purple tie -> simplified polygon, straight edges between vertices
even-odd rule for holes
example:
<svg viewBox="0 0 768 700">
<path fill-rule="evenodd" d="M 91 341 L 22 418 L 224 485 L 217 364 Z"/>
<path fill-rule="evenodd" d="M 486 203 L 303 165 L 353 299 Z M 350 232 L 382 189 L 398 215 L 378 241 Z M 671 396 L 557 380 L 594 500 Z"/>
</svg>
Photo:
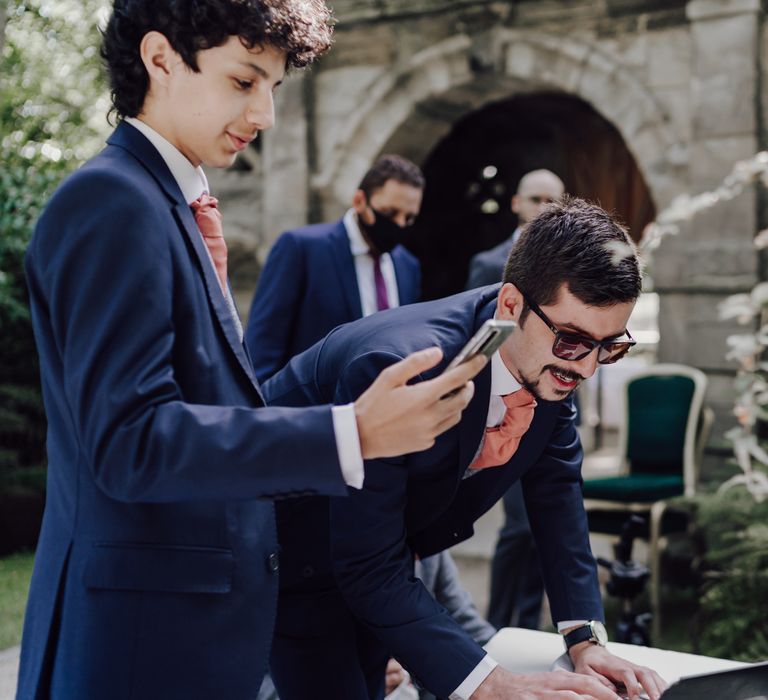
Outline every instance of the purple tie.
<svg viewBox="0 0 768 700">
<path fill-rule="evenodd" d="M 380 256 L 375 255 L 373 256 L 374 266 L 374 273 L 376 292 L 376 298 L 377 308 L 379 311 L 389 309 L 389 305 L 385 281 L 382 272 L 380 264 Z"/>
</svg>

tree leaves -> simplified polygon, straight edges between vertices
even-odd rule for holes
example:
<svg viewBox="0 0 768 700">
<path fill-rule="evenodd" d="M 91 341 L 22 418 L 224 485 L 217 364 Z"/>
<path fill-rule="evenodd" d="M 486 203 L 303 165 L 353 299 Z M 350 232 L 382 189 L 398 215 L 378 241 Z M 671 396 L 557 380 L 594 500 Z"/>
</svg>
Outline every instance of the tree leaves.
<svg viewBox="0 0 768 700">
<path fill-rule="evenodd" d="M 0 249 L 0 391 L 0 482 L 19 481 L 24 473 L 38 472 L 45 461 L 45 420 L 40 393 L 37 360 L 30 319 L 22 259 L 39 212 L 62 177 L 99 148 L 108 129 L 106 118 L 108 99 L 99 64 L 97 19 L 108 3 L 102 0 L 30 0 L 23 2 L 0 0 L 0 8 L 7 11 L 0 63 Z M 42 484 L 39 475 L 29 483 Z M 0 19 L 0 35 L 4 25 Z"/>
</svg>

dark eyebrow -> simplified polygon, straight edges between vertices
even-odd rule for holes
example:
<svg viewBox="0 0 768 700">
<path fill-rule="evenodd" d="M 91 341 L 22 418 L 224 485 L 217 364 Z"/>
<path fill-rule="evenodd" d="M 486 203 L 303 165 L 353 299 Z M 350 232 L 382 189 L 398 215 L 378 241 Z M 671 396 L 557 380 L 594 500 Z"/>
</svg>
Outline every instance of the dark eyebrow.
<svg viewBox="0 0 768 700">
<path fill-rule="evenodd" d="M 265 69 L 258 65 L 254 63 L 248 62 L 240 62 L 243 66 L 250 69 L 265 80 L 270 81 L 272 76 L 268 73 Z M 275 82 L 275 87 L 276 87 L 282 84 L 283 80 L 282 79 Z"/>
<path fill-rule="evenodd" d="M 578 334 L 594 340 L 598 340 L 592 334 L 576 325 L 572 323 L 559 324 L 554 321 L 551 322 L 559 329 L 568 329 L 573 331 Z M 627 332 L 626 328 L 617 333 L 608 335 L 600 340 L 601 341 L 612 340 L 620 337 L 626 334 Z"/>
</svg>

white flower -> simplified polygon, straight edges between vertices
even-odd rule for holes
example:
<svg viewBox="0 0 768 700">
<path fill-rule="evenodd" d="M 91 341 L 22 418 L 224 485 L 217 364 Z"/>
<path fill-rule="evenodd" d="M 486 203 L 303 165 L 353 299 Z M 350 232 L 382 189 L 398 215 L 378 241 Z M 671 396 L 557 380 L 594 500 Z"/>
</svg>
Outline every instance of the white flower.
<svg viewBox="0 0 768 700">
<path fill-rule="evenodd" d="M 726 359 L 735 359 L 752 358 L 761 350 L 761 346 L 754 334 L 742 334 L 738 335 L 732 335 L 727 337 L 726 342 L 730 349 L 726 355 Z"/>
<path fill-rule="evenodd" d="M 760 307 L 768 302 L 768 282 L 760 282 L 752 290 L 750 294 L 751 301 L 755 308 L 759 308 Z"/>
<path fill-rule="evenodd" d="M 756 249 L 760 250 L 768 247 L 768 229 L 763 229 L 755 236 L 754 240 L 754 244 Z"/>
<path fill-rule="evenodd" d="M 718 315 L 721 320 L 727 320 L 733 318 L 738 319 L 739 323 L 747 323 L 754 317 L 755 311 L 749 294 L 736 294 L 728 297 L 718 305 Z"/>
<path fill-rule="evenodd" d="M 692 198 L 689 194 L 681 194 L 674 198 L 668 207 L 658 214 L 656 221 L 660 224 L 664 224 L 686 220 L 691 218 L 694 213 Z"/>
<path fill-rule="evenodd" d="M 613 240 L 604 244 L 604 248 L 611 253 L 611 264 L 615 266 L 619 265 L 624 260 L 634 255 L 634 249 L 625 242 Z"/>
</svg>

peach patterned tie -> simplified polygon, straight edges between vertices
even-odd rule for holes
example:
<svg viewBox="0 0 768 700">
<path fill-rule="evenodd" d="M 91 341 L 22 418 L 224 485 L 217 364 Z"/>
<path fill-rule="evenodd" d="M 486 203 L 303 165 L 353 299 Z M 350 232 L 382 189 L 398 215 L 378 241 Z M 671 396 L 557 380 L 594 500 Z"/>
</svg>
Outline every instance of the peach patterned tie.
<svg viewBox="0 0 768 700">
<path fill-rule="evenodd" d="M 501 424 L 497 427 L 486 428 L 485 437 L 481 450 L 470 466 L 470 470 L 475 470 L 498 466 L 502 465 L 509 461 L 516 451 L 523 436 L 528 429 L 533 419 L 536 402 L 531 393 L 524 389 L 514 392 L 501 397 L 507 408 Z"/>
<path fill-rule="evenodd" d="M 199 229 L 213 261 L 222 291 L 227 296 L 227 247 L 223 236 L 222 217 L 218 207 L 218 200 L 204 192 L 199 198 L 190 204 Z"/>
</svg>

